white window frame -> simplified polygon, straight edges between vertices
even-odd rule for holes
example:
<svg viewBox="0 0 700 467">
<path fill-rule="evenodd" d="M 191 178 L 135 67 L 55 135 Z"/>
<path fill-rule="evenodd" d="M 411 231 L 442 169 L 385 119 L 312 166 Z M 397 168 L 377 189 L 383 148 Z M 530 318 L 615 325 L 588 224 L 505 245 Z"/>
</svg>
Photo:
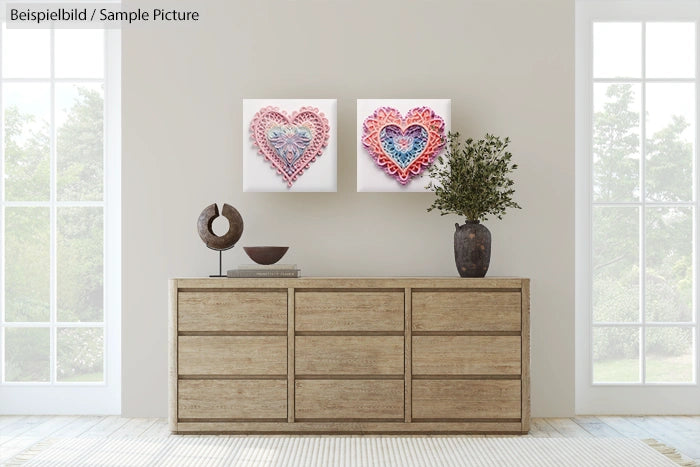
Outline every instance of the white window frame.
<svg viewBox="0 0 700 467">
<path fill-rule="evenodd" d="M 103 79 L 71 79 L 55 78 L 52 66 L 50 79 L 1 78 L 3 82 L 48 82 L 51 86 L 51 128 L 54 133 L 55 103 L 54 87 L 56 83 L 104 82 L 104 200 L 99 202 L 56 202 L 56 171 L 55 134 L 51 141 L 51 199 L 46 202 L 5 202 L 4 197 L 4 179 L 0 178 L 0 232 L 4 232 L 4 210 L 6 206 L 44 206 L 50 208 L 52 245 L 50 249 L 52 278 L 55 278 L 56 262 L 56 207 L 81 206 L 103 206 L 104 224 L 103 258 L 104 262 L 104 323 L 99 325 L 104 327 L 104 382 L 58 382 L 55 375 L 56 343 L 56 328 L 64 325 L 56 320 L 55 279 L 51 280 L 50 343 L 50 353 L 51 377 L 49 382 L 4 382 L 4 345 L 0 345 L 0 414 L 96 414 L 105 415 L 121 413 L 121 31 L 117 29 L 105 29 L 104 42 L 105 75 Z M 0 318 L 0 342 L 4 341 L 5 328 L 18 326 L 29 327 L 34 326 L 45 327 L 45 323 L 4 323 L 4 235 L 0 242 Z M 0 174 L 4 173 L 4 142 L 0 134 Z M 90 327 L 92 323 L 64 323 L 70 327 Z M 54 29 L 51 33 L 51 60 L 54 60 Z M 4 17 L 5 3 L 0 1 L 0 6 Z"/>
<path fill-rule="evenodd" d="M 694 207 L 693 251 L 694 279 L 694 310 L 693 325 L 696 351 L 693 360 L 695 381 L 691 383 L 593 383 L 592 340 L 593 323 L 592 312 L 592 154 L 593 102 L 593 41 L 592 26 L 594 22 L 646 22 L 663 21 L 696 22 L 696 56 L 700 49 L 700 2 L 693 1 L 663 0 L 648 1 L 642 0 L 630 1 L 576 0 L 576 194 L 576 289 L 576 367 L 576 414 L 608 414 L 631 415 L 654 414 L 700 414 L 700 388 L 697 380 L 700 374 L 700 360 L 698 356 L 698 295 L 697 278 L 698 256 L 698 195 L 694 193 L 693 202 L 684 204 Z M 695 190 L 700 187 L 697 163 L 700 122 L 697 118 L 700 113 L 699 103 L 700 58 L 696 58 L 696 75 L 694 81 L 696 85 Z M 644 350 L 644 336 L 640 336 L 642 353 Z M 640 209 L 644 209 L 645 200 L 641 199 Z M 642 76 L 640 83 L 651 81 Z M 643 367 L 644 352 L 640 356 Z"/>
</svg>

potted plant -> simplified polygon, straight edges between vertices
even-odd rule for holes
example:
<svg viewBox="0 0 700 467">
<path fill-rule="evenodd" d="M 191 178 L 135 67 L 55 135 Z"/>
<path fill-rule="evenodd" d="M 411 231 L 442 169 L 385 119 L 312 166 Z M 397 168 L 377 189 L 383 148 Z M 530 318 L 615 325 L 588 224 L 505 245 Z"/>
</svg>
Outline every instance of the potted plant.
<svg viewBox="0 0 700 467">
<path fill-rule="evenodd" d="M 475 140 L 470 138 L 463 141 L 458 133 L 451 133 L 447 135 L 445 151 L 429 169 L 431 180 L 427 188 L 435 193 L 435 200 L 427 210 L 438 209 L 442 215 L 455 214 L 466 217 L 465 225 L 455 224 L 456 230 L 454 238 L 455 263 L 461 277 L 484 277 L 489 267 L 491 246 L 491 232 L 480 222 L 487 221 L 489 214 L 501 219 L 507 208 L 521 208 L 513 199 L 514 191 L 514 183 L 509 174 L 518 167 L 511 162 L 512 154 L 506 150 L 510 142 L 509 138 L 502 139 L 487 133 L 483 139 Z"/>
</svg>

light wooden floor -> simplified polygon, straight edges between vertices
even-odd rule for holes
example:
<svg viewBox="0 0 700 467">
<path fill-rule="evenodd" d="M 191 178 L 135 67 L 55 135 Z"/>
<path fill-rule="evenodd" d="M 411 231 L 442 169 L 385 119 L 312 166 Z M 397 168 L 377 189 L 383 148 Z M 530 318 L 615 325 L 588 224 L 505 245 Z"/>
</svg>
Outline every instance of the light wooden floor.
<svg viewBox="0 0 700 467">
<path fill-rule="evenodd" d="M 54 437 L 165 437 L 170 436 L 165 419 L 158 419 L 86 416 L 0 416 L 0 463 L 12 457 L 45 438 Z M 644 439 L 652 438 L 675 448 L 688 457 L 700 463 L 700 417 L 682 416 L 613 417 L 591 417 L 533 419 L 529 437 L 627 437 Z"/>
</svg>

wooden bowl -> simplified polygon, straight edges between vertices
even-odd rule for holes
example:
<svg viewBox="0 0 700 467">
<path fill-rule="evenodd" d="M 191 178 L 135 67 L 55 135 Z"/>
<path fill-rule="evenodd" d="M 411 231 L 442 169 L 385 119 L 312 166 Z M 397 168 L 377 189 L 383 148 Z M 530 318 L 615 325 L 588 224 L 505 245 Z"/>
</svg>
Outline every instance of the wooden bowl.
<svg viewBox="0 0 700 467">
<path fill-rule="evenodd" d="M 279 261 L 285 254 L 289 248 L 288 246 L 250 246 L 243 248 L 247 255 L 256 263 L 263 265 L 270 265 Z"/>
</svg>

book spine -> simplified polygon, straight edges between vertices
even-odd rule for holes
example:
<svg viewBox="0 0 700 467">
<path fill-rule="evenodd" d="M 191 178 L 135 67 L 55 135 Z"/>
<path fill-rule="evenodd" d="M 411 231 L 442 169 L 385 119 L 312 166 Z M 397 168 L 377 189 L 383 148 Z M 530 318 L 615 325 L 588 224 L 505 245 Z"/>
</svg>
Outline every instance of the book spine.
<svg viewBox="0 0 700 467">
<path fill-rule="evenodd" d="M 236 271 L 231 271 L 227 274 L 228 277 L 239 278 L 295 278 L 299 277 L 299 270 L 291 270 L 287 271 L 281 270 L 276 271 L 268 270 L 238 270 Z"/>
</svg>

